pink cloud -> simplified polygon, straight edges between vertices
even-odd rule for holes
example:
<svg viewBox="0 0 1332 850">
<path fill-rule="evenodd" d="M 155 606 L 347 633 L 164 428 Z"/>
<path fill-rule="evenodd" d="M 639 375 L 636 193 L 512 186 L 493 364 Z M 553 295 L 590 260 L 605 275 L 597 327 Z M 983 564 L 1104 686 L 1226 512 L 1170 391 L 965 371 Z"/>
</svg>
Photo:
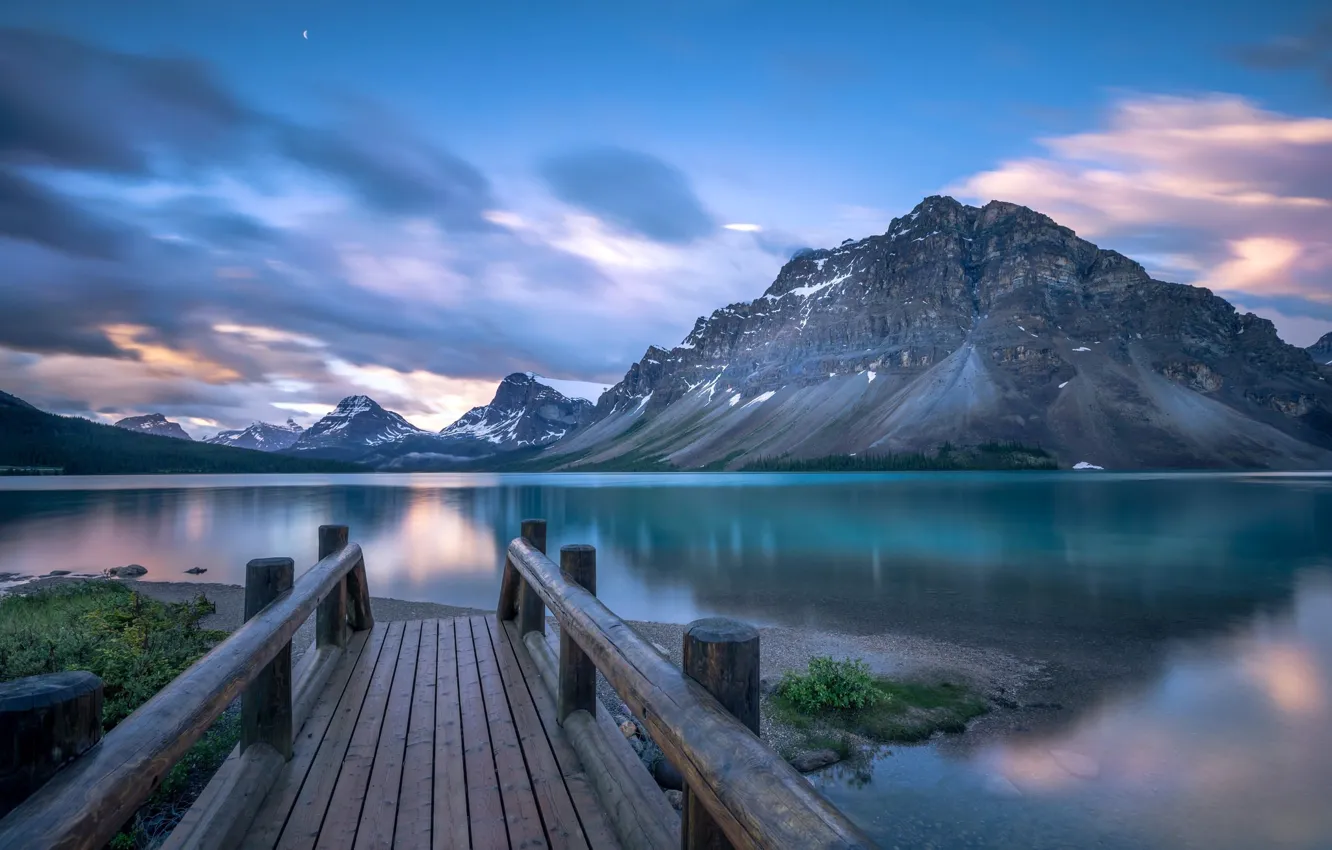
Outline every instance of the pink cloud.
<svg viewBox="0 0 1332 850">
<path fill-rule="evenodd" d="M 1097 130 L 1040 140 L 1046 155 L 1004 162 L 994 169 L 964 179 L 949 191 L 971 200 L 1003 199 L 1030 206 L 1077 230 L 1080 235 L 1142 258 L 1155 273 L 1211 288 L 1233 299 L 1294 298 L 1318 304 L 1332 304 L 1332 118 L 1288 115 L 1268 110 L 1238 96 L 1212 95 L 1200 97 L 1129 97 L 1114 104 Z M 1309 323 L 1295 323 L 1273 311 L 1258 310 L 1274 319 L 1290 342 L 1309 344 Z"/>
</svg>

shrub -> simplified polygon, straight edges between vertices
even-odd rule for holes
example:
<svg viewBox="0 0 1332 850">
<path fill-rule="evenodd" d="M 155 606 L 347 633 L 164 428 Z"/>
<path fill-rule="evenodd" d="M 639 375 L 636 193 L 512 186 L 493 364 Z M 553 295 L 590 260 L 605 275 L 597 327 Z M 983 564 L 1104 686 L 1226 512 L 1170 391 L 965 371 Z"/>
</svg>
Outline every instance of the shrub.
<svg viewBox="0 0 1332 850">
<path fill-rule="evenodd" d="M 880 696 L 868 666 L 861 660 L 835 660 L 830 657 L 815 657 L 809 663 L 807 675 L 787 671 L 778 687 L 778 693 L 802 712 L 814 714 L 832 710 L 844 710 L 863 709 L 876 703 Z"/>
</svg>

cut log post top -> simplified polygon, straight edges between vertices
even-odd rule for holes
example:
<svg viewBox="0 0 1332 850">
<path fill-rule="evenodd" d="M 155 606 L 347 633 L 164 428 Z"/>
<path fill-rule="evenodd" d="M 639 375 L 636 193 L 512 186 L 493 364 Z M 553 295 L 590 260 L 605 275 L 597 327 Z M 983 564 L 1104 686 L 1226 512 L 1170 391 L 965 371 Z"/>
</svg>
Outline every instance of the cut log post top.
<svg viewBox="0 0 1332 850">
<path fill-rule="evenodd" d="M 103 683 L 100 678 L 88 671 L 71 671 L 29 677 L 0 683 L 0 818 L 40 787 L 64 764 L 87 750 L 102 738 Z"/>
<path fill-rule="evenodd" d="M 755 734 L 759 734 L 759 657 L 759 634 L 751 625 L 727 618 L 708 618 L 694 621 L 686 627 L 683 637 L 683 672 L 702 686 L 731 714 Z M 683 850 L 725 850 L 732 847 L 722 828 L 708 812 L 702 799 L 685 784 L 681 826 Z"/>
</svg>

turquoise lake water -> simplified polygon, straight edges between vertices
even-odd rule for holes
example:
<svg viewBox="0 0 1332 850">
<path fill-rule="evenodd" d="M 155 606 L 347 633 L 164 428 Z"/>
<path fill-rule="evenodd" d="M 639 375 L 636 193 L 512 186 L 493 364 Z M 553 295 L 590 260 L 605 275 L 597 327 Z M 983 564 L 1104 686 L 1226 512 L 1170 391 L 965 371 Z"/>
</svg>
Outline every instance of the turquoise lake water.
<svg viewBox="0 0 1332 850">
<path fill-rule="evenodd" d="M 248 559 L 291 555 L 302 569 L 315 561 L 317 525 L 344 522 L 365 549 L 372 594 L 493 609 L 505 545 L 526 516 L 548 519 L 550 546 L 587 542 L 598 548 L 598 595 L 624 618 L 681 622 L 708 615 L 856 633 L 900 631 L 1055 659 L 1072 668 L 1114 670 L 1058 729 L 996 738 L 961 752 L 934 745 L 895 748 L 867 768 L 830 770 L 813 780 L 886 847 L 1332 847 L 1332 475 L 947 474 L 866 475 L 696 474 L 245 476 L 0 478 L 0 572 L 98 571 L 131 562 L 146 566 L 149 580 L 182 580 L 187 567 L 207 568 L 202 580 L 241 583 Z"/>
</svg>

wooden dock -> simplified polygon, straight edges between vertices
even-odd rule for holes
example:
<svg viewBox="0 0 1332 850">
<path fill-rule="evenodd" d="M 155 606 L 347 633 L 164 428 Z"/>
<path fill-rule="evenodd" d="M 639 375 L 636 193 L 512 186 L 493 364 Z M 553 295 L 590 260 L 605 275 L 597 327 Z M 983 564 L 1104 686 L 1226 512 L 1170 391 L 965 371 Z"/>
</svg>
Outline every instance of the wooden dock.
<svg viewBox="0 0 1332 850">
<path fill-rule="evenodd" d="M 555 719 L 554 706 L 524 646 L 514 643 L 492 616 L 376 624 L 372 631 L 357 633 L 296 737 L 292 752 L 240 845 L 246 848 L 497 848 L 614 848 L 620 846 L 574 752 Z"/>
<path fill-rule="evenodd" d="M 649 850 L 752 848 L 868 848 L 867 837 L 759 738 L 759 633 L 746 624 L 724 619 L 697 620 L 685 630 L 682 671 L 596 598 L 596 550 L 590 546 L 563 546 L 558 565 L 545 556 L 546 523 L 529 519 L 508 547 L 495 615 L 377 624 L 372 613 L 363 552 L 342 525 L 319 527 L 319 561 L 296 580 L 290 558 L 257 559 L 247 564 L 245 624 L 97 741 L 101 702 L 101 681 L 24 681 L 25 727 L 51 739 L 24 742 L 24 751 L 48 760 L 40 781 L 0 822 L 0 846 L 6 850 L 96 850 L 105 846 L 228 706 L 241 699 L 241 741 L 164 843 L 163 850 L 316 850 L 566 848 Z M 677 772 L 684 805 L 678 815 L 595 694 L 601 673 Z M 291 637 L 313 615 L 316 641 L 293 666 Z M 559 625 L 558 640 L 548 632 L 547 611 Z"/>
</svg>

